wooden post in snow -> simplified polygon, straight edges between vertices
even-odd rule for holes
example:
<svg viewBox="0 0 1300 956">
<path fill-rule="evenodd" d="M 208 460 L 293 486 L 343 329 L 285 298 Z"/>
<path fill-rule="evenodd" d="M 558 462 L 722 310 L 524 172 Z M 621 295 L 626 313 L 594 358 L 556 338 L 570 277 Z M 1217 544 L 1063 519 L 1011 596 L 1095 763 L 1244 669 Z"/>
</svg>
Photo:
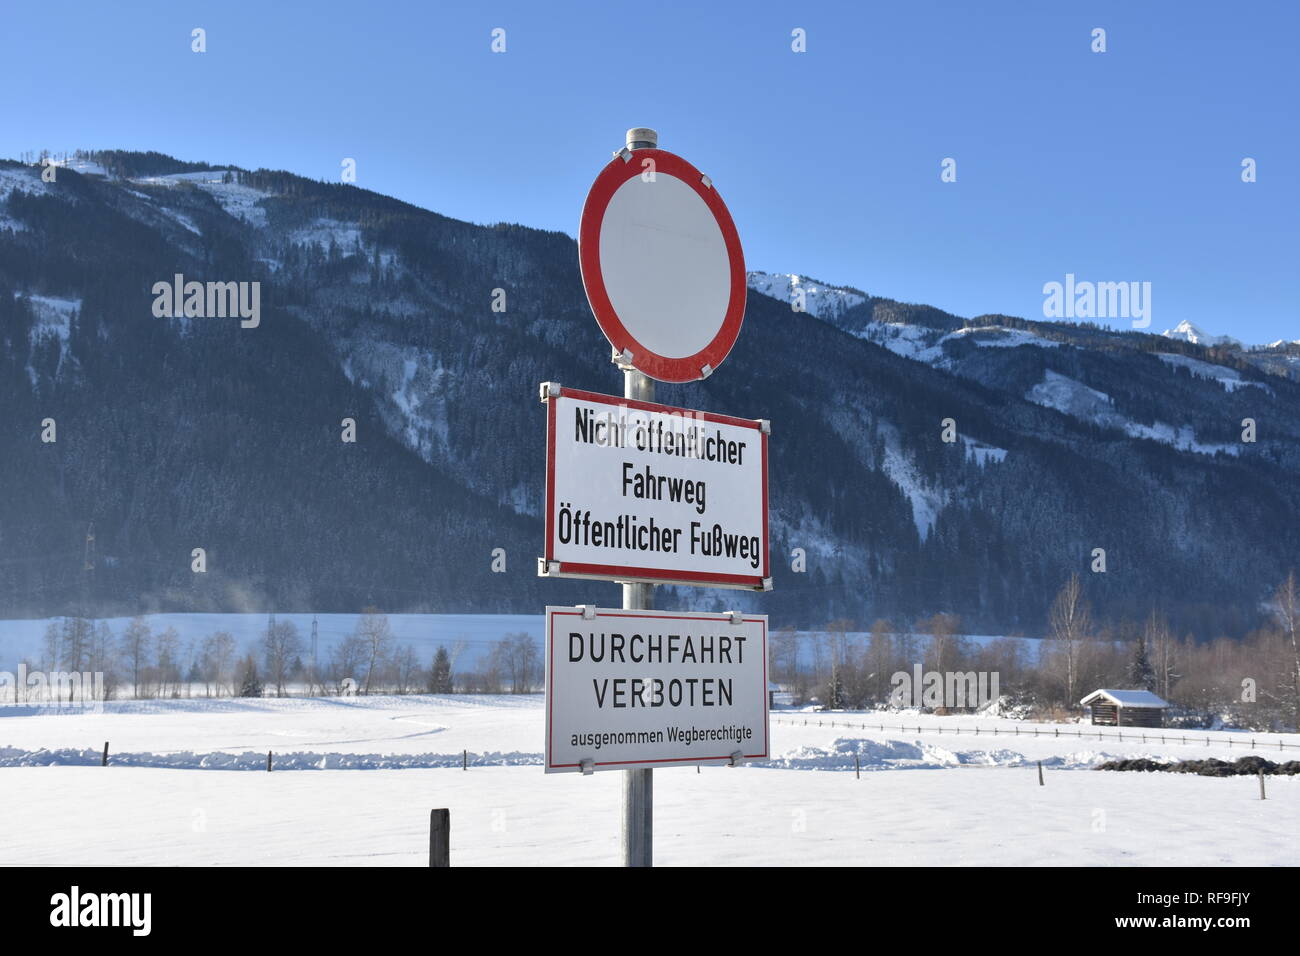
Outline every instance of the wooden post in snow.
<svg viewBox="0 0 1300 956">
<path fill-rule="evenodd" d="M 105 741 L 102 755 L 101 766 L 107 766 L 109 750 L 109 742 Z"/>
<path fill-rule="evenodd" d="M 450 867 L 449 839 L 450 823 L 450 809 L 431 809 L 430 826 L 429 867 Z"/>
</svg>

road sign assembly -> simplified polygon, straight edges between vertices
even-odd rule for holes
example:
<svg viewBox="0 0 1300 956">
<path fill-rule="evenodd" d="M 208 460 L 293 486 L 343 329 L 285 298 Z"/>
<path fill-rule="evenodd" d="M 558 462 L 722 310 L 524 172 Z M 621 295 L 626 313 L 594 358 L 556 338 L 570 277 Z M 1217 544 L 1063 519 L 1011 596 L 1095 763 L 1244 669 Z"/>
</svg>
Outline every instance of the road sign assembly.
<svg viewBox="0 0 1300 956">
<path fill-rule="evenodd" d="M 545 772 L 623 771 L 622 857 L 626 866 L 653 865 L 653 766 L 725 763 L 734 766 L 768 755 L 767 617 L 759 615 L 650 610 L 657 583 L 771 590 L 768 532 L 768 423 L 656 404 L 654 380 L 684 384 L 709 377 L 729 354 L 740 331 L 747 299 L 746 271 L 738 232 L 712 180 L 683 158 L 658 148 L 658 133 L 644 127 L 627 130 L 626 144 L 599 173 L 584 203 L 579 230 L 579 263 L 588 301 L 624 375 L 624 398 L 542 383 L 540 399 L 547 405 L 546 543 L 538 574 L 614 581 L 622 584 L 623 610 L 547 607 Z"/>
</svg>

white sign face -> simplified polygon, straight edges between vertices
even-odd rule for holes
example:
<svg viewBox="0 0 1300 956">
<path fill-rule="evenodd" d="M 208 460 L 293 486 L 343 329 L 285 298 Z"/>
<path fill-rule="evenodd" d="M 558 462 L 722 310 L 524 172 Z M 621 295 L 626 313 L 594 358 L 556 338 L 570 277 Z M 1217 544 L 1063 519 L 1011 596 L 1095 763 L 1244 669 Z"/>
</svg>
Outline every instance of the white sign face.
<svg viewBox="0 0 1300 956">
<path fill-rule="evenodd" d="M 704 200 L 687 184 L 667 173 L 658 173 L 651 183 L 636 175 L 617 188 L 606 210 L 600 234 L 600 262 L 604 284 L 611 303 L 628 333 L 652 352 L 670 358 L 685 358 L 703 351 L 713 339 L 727 311 L 731 294 L 730 260 L 721 227 Z"/>
<path fill-rule="evenodd" d="M 577 772 L 668 765 L 706 764 L 769 757 L 767 671 L 767 617 L 746 614 L 735 624 L 730 614 L 561 607 L 547 607 L 545 772 Z"/>
<path fill-rule="evenodd" d="M 771 586 L 768 558 L 766 424 L 547 385 L 548 439 L 546 550 L 540 573 L 550 575 L 768 590 Z"/>
</svg>

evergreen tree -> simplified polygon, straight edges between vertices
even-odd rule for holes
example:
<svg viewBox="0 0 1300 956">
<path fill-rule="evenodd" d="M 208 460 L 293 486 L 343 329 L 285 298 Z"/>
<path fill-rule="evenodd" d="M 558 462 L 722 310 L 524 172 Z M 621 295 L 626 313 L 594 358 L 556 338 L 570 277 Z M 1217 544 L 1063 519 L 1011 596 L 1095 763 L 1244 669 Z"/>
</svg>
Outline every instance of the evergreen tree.
<svg viewBox="0 0 1300 956">
<path fill-rule="evenodd" d="M 840 666 L 836 665 L 832 669 L 831 676 L 827 688 L 825 709 L 834 710 L 841 710 L 845 708 L 845 688 Z"/>
<path fill-rule="evenodd" d="M 245 659 L 241 665 L 238 697 L 262 697 L 264 693 L 264 686 L 258 674 L 256 662 L 251 652 Z"/>
<path fill-rule="evenodd" d="M 440 646 L 434 656 L 428 684 L 430 693 L 441 694 L 453 693 L 453 682 L 450 658 L 445 647 Z"/>
<path fill-rule="evenodd" d="M 1132 688 L 1154 691 L 1156 681 L 1155 672 L 1149 658 L 1145 636 L 1139 635 L 1135 642 L 1135 648 L 1134 655 L 1130 662 L 1127 675 L 1128 682 Z"/>
</svg>

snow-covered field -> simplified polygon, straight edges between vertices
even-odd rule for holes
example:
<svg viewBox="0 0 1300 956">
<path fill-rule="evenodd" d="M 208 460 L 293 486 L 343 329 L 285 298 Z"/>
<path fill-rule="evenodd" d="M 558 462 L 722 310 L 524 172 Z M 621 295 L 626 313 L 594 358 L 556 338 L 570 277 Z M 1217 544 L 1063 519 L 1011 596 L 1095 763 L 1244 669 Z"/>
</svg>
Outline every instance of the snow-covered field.
<svg viewBox="0 0 1300 956">
<path fill-rule="evenodd" d="M 422 865 L 426 861 L 428 810 L 451 808 L 453 864 L 617 864 L 621 775 L 544 775 L 541 769 L 542 697 L 447 696 L 256 700 L 109 702 L 102 713 L 39 714 L 0 708 L 0 864 L 194 864 Z M 663 768 L 655 774 L 656 862 L 663 864 L 1293 865 L 1300 860 L 1300 779 L 1268 777 L 1268 799 L 1261 802 L 1255 778 L 1091 771 L 1102 760 L 1124 756 L 1233 759 L 1247 753 L 1296 760 L 1300 736 L 1180 731 L 1138 739 L 1055 737 L 1051 726 L 988 718 L 775 712 L 772 761 L 741 768 Z M 98 766 L 104 740 L 110 741 L 110 767 Z M 264 772 L 267 750 L 275 752 L 276 773 Z M 462 751 L 469 751 L 469 771 L 461 770 Z M 1047 785 L 1037 785 L 1041 759 Z"/>
</svg>

